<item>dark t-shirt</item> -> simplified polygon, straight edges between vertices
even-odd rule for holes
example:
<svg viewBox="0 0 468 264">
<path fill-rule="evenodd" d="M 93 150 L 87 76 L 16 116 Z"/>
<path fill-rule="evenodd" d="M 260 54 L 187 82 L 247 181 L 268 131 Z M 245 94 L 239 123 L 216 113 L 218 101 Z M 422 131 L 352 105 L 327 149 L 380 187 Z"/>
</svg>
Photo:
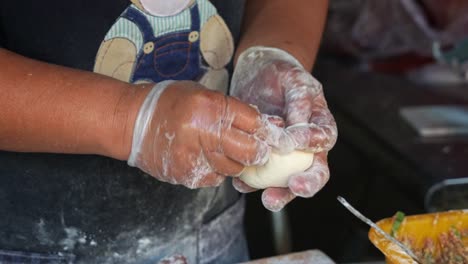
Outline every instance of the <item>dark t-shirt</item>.
<svg viewBox="0 0 468 264">
<path fill-rule="evenodd" d="M 100 156 L 84 155 L 40 154 L 0 152 L 0 249 L 51 252 L 69 251 L 79 255 L 97 255 L 124 247 L 136 241 L 140 235 L 159 237 L 162 243 L 201 225 L 221 212 L 239 198 L 228 182 L 219 188 L 193 190 L 160 182 L 123 162 Z M 53 0 L 49 1 L 0 1 L 0 46 L 24 56 L 51 63 L 89 71 L 93 70 L 96 54 L 104 37 L 118 17 L 131 3 L 127 0 L 74 0 L 64 1 Z M 213 3 L 227 23 L 236 40 L 239 33 L 244 0 L 214 0 Z M 86 243 L 68 243 L 67 239 L 74 235 L 85 238 Z"/>
</svg>

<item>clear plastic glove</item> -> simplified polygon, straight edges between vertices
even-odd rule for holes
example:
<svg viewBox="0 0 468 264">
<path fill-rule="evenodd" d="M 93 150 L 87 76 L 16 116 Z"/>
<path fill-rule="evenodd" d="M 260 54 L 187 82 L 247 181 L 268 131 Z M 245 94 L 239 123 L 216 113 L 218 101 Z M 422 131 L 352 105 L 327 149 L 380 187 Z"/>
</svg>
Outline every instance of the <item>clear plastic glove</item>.
<svg viewBox="0 0 468 264">
<path fill-rule="evenodd" d="M 261 113 L 277 115 L 285 119 L 286 127 L 281 134 L 276 134 L 273 145 L 279 153 L 288 153 L 294 150 L 301 150 L 316 153 L 313 165 L 306 172 L 291 175 L 288 184 L 289 188 L 270 188 L 265 190 L 262 197 L 263 205 L 274 212 L 280 210 L 296 196 L 305 197 L 312 197 L 325 185 L 329 178 L 329 171 L 327 161 L 327 153 L 335 144 L 337 137 L 337 128 L 333 117 L 328 108 L 321 85 L 292 55 L 280 49 L 261 47 L 253 47 L 242 53 L 238 60 L 233 77 L 230 94 L 247 103 L 257 106 Z M 255 191 L 237 178 L 233 183 L 235 188 L 241 192 Z"/>
<path fill-rule="evenodd" d="M 128 164 L 139 168 L 161 181 L 183 185 L 190 188 L 210 187 L 217 186 L 222 183 L 226 176 L 239 175 L 245 166 L 258 165 L 264 164 L 268 159 L 271 149 L 264 139 L 268 139 L 269 130 L 276 128 L 270 122 L 267 116 L 259 114 L 258 110 L 234 98 L 226 96 L 218 92 L 213 92 L 194 82 L 163 82 L 156 85 L 148 95 L 140 109 L 134 128 L 132 147 Z"/>
</svg>

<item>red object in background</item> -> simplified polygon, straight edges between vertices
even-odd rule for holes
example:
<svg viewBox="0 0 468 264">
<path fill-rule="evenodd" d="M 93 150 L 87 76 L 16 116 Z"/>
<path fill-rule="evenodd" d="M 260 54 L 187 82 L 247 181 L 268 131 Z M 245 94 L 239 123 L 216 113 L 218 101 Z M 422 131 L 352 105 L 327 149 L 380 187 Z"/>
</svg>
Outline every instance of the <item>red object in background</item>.
<svg viewBox="0 0 468 264">
<path fill-rule="evenodd" d="M 468 12 L 468 0 L 419 0 L 428 20 L 432 25 L 439 30 L 443 30 L 449 27 L 460 19 L 464 18 Z M 369 67 L 371 71 L 398 74 L 404 73 L 421 67 L 430 64 L 435 63 L 435 60 L 431 57 L 426 57 L 411 53 L 403 54 L 398 56 L 381 59 L 377 59 L 369 62 Z"/>
<path fill-rule="evenodd" d="M 425 57 L 415 54 L 408 53 L 410 54 L 403 54 L 399 56 L 391 57 L 383 59 L 376 59 L 370 62 L 369 63 L 369 67 L 371 71 L 396 74 L 401 74 L 421 67 L 426 65 L 435 63 L 435 60 L 431 57 Z"/>
<path fill-rule="evenodd" d="M 434 22 L 434 26 L 440 29 L 444 29 L 450 26 L 454 22 L 460 19 L 468 13 L 468 0 L 420 0 L 424 6 L 425 10 L 430 18 L 430 20 Z"/>
</svg>

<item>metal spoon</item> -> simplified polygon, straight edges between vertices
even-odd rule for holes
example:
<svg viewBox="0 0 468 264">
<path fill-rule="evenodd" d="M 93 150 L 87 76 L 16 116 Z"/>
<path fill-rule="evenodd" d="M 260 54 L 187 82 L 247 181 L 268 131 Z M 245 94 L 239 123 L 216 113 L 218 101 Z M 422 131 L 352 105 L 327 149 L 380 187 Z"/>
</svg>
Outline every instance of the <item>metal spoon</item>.
<svg viewBox="0 0 468 264">
<path fill-rule="evenodd" d="M 415 261 L 420 264 L 424 262 L 419 260 L 417 256 L 414 254 L 412 250 L 393 237 L 388 234 L 372 221 L 366 217 L 357 210 L 346 201 L 343 197 L 339 196 L 337 198 L 340 203 L 358 218 L 373 228 L 379 233 L 392 242 L 397 245 L 407 254 Z"/>
</svg>

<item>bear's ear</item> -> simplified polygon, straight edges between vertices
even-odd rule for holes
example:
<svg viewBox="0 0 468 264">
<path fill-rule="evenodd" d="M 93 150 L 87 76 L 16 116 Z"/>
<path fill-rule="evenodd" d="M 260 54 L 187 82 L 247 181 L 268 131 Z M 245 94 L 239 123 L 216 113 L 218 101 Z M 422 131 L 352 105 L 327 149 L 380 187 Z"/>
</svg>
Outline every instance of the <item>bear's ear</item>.
<svg viewBox="0 0 468 264">
<path fill-rule="evenodd" d="M 197 0 L 131 0 L 132 3 L 140 9 L 154 16 L 158 16 L 163 17 L 176 15 L 180 13 L 191 6 L 192 3 Z"/>
<path fill-rule="evenodd" d="M 140 1 L 141 0 L 130 0 L 132 3 L 133 4 L 141 10 L 145 10 L 144 9 Z"/>
</svg>

